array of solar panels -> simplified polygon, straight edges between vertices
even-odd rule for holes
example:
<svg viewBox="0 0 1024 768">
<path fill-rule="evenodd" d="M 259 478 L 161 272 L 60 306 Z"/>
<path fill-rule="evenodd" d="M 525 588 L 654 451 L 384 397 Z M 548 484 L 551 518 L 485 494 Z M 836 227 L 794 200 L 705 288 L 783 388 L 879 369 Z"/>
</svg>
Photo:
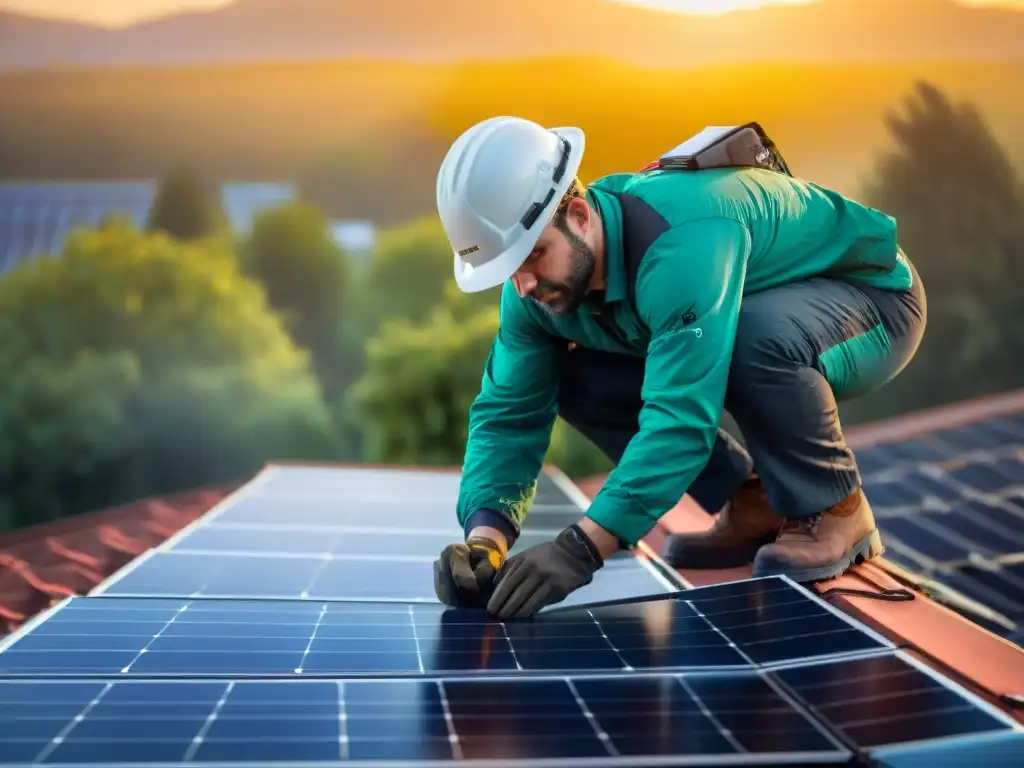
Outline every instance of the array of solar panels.
<svg viewBox="0 0 1024 768">
<path fill-rule="evenodd" d="M 458 474 L 279 466 L 271 468 L 200 520 L 84 597 L 67 600 L 0 643 L 0 764 L 83 765 L 448 765 L 649 766 L 770 764 L 847 765 L 860 760 L 896 766 L 937 765 L 955 749 L 964 764 L 1006 751 L 1006 742 L 1024 737 L 1014 722 L 798 585 L 777 576 L 679 592 L 654 557 L 621 553 L 571 600 L 523 621 L 498 622 L 480 611 L 447 609 L 433 597 L 430 563 L 443 545 L 462 536 L 451 514 Z M 559 473 L 545 473 L 519 548 L 550 536 L 580 515 L 587 500 Z"/>
<path fill-rule="evenodd" d="M 157 181 L 128 181 L 51 183 L 47 182 L 0 184 L 0 274 L 24 260 L 38 255 L 59 253 L 70 231 L 82 226 L 93 228 L 112 215 L 126 217 L 140 227 L 144 226 L 157 189 Z M 274 182 L 230 182 L 221 186 L 222 205 L 233 227 L 238 231 L 248 231 L 257 212 L 292 199 L 296 193 L 292 185 Z"/>
<path fill-rule="evenodd" d="M 993 617 L 992 627 L 1017 643 L 1024 641 L 1024 412 L 938 432 L 906 442 L 880 445 L 857 453 L 865 487 L 884 538 L 887 559 L 987 608 Z"/>
</svg>

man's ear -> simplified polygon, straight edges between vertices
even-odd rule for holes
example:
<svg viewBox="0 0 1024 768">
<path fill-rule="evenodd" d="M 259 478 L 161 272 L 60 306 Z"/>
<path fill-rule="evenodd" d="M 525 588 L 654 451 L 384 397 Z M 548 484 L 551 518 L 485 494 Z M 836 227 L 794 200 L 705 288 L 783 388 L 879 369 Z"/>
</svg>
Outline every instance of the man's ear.
<svg viewBox="0 0 1024 768">
<path fill-rule="evenodd" d="M 583 198 L 576 197 L 571 199 L 568 206 L 567 219 L 574 222 L 579 230 L 581 235 L 585 236 L 589 229 L 592 220 L 590 207 Z"/>
</svg>

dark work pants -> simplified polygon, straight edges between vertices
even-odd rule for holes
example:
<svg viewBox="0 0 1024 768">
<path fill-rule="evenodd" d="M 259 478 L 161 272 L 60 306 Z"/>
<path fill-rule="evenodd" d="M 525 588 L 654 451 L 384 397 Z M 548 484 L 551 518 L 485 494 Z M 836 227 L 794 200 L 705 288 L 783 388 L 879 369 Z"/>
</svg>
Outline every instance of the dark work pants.
<svg viewBox="0 0 1024 768">
<path fill-rule="evenodd" d="M 710 513 L 719 510 L 755 468 L 762 480 L 772 506 L 781 516 L 802 517 L 824 511 L 861 487 L 854 455 L 843 438 L 836 403 L 870 392 L 895 377 L 911 360 L 922 338 L 926 322 L 926 295 L 915 271 L 913 288 L 906 292 L 889 292 L 827 278 L 812 278 L 743 297 L 724 406 L 742 432 L 746 449 L 720 428 L 708 463 L 687 492 Z M 617 464 L 638 428 L 644 358 L 578 348 L 565 352 L 558 413 Z"/>
</svg>

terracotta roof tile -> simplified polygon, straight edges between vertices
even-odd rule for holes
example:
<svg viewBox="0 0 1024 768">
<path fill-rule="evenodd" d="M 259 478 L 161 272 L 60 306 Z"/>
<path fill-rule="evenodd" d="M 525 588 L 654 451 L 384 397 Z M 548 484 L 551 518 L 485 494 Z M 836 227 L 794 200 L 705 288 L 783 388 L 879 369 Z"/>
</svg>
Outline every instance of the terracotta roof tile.
<svg viewBox="0 0 1024 768">
<path fill-rule="evenodd" d="M 148 499 L 98 512 L 69 518 L 0 535 L 0 635 L 10 631 L 64 596 L 85 594 L 103 580 L 207 511 L 239 484 L 199 489 L 158 499 Z"/>
</svg>

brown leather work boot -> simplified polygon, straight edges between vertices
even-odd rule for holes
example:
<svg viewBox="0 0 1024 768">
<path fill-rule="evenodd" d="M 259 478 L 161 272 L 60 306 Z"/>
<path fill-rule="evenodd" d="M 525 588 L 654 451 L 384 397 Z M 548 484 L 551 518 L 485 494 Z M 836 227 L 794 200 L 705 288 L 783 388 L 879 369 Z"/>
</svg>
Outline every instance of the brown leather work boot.
<svg viewBox="0 0 1024 768">
<path fill-rule="evenodd" d="M 838 577 L 852 566 L 881 554 L 884 550 L 870 506 L 862 490 L 858 490 L 843 501 L 822 513 L 807 518 L 787 520 L 776 541 L 760 549 L 755 558 L 753 576 L 785 575 L 798 582 L 811 582 Z"/>
<path fill-rule="evenodd" d="M 727 504 L 716 516 L 713 525 L 705 533 L 673 534 L 666 537 L 662 559 L 674 568 L 713 569 L 737 567 L 750 563 L 763 545 L 774 541 L 783 523 L 783 518 L 772 510 L 760 479 L 755 474 L 741 486 Z"/>
</svg>

